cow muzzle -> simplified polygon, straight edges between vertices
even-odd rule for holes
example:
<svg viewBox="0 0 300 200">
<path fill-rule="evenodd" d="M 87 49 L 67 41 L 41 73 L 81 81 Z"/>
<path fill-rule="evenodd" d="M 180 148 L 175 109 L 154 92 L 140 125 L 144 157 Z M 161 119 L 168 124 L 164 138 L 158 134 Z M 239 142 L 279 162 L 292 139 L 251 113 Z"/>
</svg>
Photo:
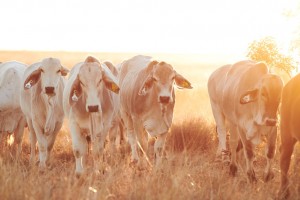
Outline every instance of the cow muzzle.
<svg viewBox="0 0 300 200">
<path fill-rule="evenodd" d="M 88 108 L 88 112 L 98 112 L 99 110 L 99 106 L 97 105 L 91 105 L 87 106 Z"/>
<path fill-rule="evenodd" d="M 170 97 L 168 96 L 160 96 L 159 99 L 160 103 L 164 104 L 168 104 L 170 101 Z"/>
<path fill-rule="evenodd" d="M 54 87 L 45 87 L 45 93 L 50 96 L 51 96 L 55 95 L 55 91 L 54 93 L 55 89 Z"/>
<path fill-rule="evenodd" d="M 277 120 L 273 119 L 267 119 L 266 122 L 266 126 L 275 126 L 277 122 Z"/>
</svg>

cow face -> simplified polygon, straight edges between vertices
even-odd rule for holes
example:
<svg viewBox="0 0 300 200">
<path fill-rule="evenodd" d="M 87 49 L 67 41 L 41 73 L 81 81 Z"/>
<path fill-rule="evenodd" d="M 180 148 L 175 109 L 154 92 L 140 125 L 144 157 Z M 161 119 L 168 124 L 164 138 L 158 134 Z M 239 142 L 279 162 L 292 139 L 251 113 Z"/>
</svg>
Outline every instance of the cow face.
<svg viewBox="0 0 300 200">
<path fill-rule="evenodd" d="M 247 104 L 252 102 L 254 103 L 253 110 L 255 116 L 255 123 L 259 125 L 270 126 L 275 126 L 277 121 L 277 111 L 280 101 L 283 84 L 282 80 L 276 75 L 269 74 L 264 76 L 256 89 L 247 92 L 241 96 L 240 101 L 241 104 Z"/>
<path fill-rule="evenodd" d="M 172 66 L 164 62 L 162 62 L 158 63 L 157 61 L 153 61 L 148 65 L 147 69 L 148 77 L 147 77 L 139 91 L 139 95 L 146 95 L 151 90 L 156 96 L 157 94 L 157 101 L 162 104 L 166 105 L 173 102 L 174 83 L 180 88 L 186 88 L 190 89 L 192 88 L 191 83 L 173 69 Z"/>
<path fill-rule="evenodd" d="M 113 79 L 112 75 L 102 69 L 101 65 L 98 60 L 92 57 L 88 57 L 81 67 L 77 76 L 71 88 L 69 100 L 70 104 L 72 105 L 81 98 L 84 98 L 85 106 L 87 112 L 101 112 L 101 95 L 103 89 L 108 89 L 116 93 L 120 92 L 119 91 L 119 87 Z"/>
<path fill-rule="evenodd" d="M 35 85 L 38 81 L 41 81 L 41 86 L 43 93 L 47 94 L 49 96 L 54 96 L 58 87 L 61 75 L 62 76 L 66 76 L 69 71 L 69 70 L 61 66 L 61 64 L 59 60 L 55 58 L 46 58 L 41 62 L 41 66 L 30 74 L 27 78 L 24 83 L 24 88 L 25 90 L 30 88 Z"/>
</svg>

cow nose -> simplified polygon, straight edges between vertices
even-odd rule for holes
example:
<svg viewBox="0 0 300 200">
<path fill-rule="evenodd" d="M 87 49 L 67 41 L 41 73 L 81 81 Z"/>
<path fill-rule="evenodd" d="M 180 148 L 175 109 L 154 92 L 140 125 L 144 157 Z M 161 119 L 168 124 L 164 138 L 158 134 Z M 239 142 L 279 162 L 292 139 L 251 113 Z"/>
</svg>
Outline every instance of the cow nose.
<svg viewBox="0 0 300 200">
<path fill-rule="evenodd" d="M 88 106 L 88 111 L 91 112 L 98 112 L 99 108 L 98 109 L 98 105 L 94 105 L 92 106 Z"/>
<path fill-rule="evenodd" d="M 159 99 L 160 99 L 160 103 L 166 104 L 169 103 L 170 99 L 170 97 L 168 96 L 160 96 Z"/>
<path fill-rule="evenodd" d="M 53 94 L 54 92 L 54 87 L 45 87 L 45 90 L 46 94 Z"/>
<path fill-rule="evenodd" d="M 266 122 L 266 126 L 275 126 L 277 121 L 274 119 L 267 119 Z"/>
</svg>

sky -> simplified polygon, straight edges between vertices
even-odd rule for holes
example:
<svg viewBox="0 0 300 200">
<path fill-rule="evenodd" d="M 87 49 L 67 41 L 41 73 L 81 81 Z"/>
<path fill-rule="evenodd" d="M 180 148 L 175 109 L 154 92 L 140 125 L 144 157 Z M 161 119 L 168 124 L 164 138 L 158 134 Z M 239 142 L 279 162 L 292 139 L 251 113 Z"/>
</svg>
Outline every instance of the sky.
<svg viewBox="0 0 300 200">
<path fill-rule="evenodd" d="M 296 6 L 299 0 L 204 0 L 48 0 L 2 0 L 0 4 L 1 9 L 0 16 L 1 27 L 0 38 L 0 50 L 31 50 L 56 51 L 138 52 L 176 53 L 229 54 L 244 54 L 251 41 L 267 36 L 274 36 L 279 42 L 286 43 L 290 38 L 296 23 L 283 16 L 283 12 Z"/>
</svg>

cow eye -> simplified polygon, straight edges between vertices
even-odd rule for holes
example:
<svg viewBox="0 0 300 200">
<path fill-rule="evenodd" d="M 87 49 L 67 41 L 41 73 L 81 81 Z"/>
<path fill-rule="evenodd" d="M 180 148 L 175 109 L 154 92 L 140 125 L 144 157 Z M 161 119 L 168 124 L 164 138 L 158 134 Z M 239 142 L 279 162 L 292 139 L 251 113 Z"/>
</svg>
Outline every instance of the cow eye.
<svg viewBox="0 0 300 200">
<path fill-rule="evenodd" d="M 39 70 L 43 73 L 44 73 L 44 70 L 42 69 Z"/>
<path fill-rule="evenodd" d="M 60 73 L 61 71 L 62 70 L 57 70 L 56 74 L 57 73 Z"/>
</svg>

